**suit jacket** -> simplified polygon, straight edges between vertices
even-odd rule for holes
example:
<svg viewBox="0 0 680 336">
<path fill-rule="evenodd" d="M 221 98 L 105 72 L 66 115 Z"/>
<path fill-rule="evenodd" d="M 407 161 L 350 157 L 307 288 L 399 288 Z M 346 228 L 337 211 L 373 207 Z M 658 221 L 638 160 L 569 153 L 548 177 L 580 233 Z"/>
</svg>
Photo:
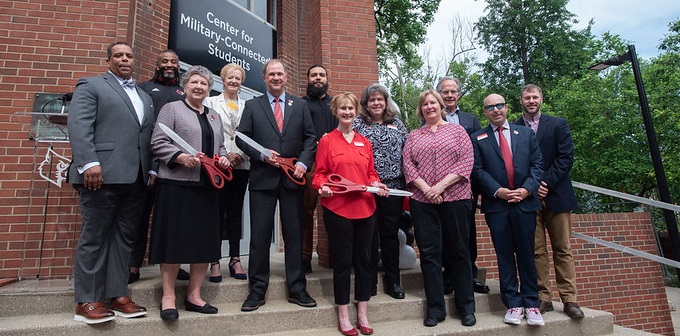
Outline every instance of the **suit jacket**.
<svg viewBox="0 0 680 336">
<path fill-rule="evenodd" d="M 493 196 L 500 187 L 510 188 L 505 167 L 499 145 L 496 140 L 493 128 L 489 126 L 473 134 L 472 141 L 475 157 L 473 170 L 482 198 L 481 212 L 488 213 L 505 211 L 509 205 L 507 201 Z M 514 178 L 513 184 L 515 188 L 524 187 L 532 194 L 519 203 L 520 209 L 527 212 L 540 210 L 541 206 L 537 194 L 543 172 L 541 166 L 541 155 L 537 140 L 531 129 L 526 127 L 510 124 L 511 145 L 513 156 Z"/>
<path fill-rule="evenodd" d="M 539 121 L 538 133 L 536 135 L 542 155 L 542 169 L 545 171 L 541 180 L 547 182 L 549 191 L 545 199 L 544 197 L 545 206 L 552 211 L 557 212 L 563 212 L 577 209 L 577 203 L 569 174 L 574 162 L 574 146 L 567 120 L 560 118 L 541 114 Z M 520 117 L 514 124 L 525 126 L 523 118 Z"/>
<path fill-rule="evenodd" d="M 468 134 L 470 135 L 480 130 L 481 126 L 479 121 L 477 117 L 469 113 L 458 110 L 459 124 L 464 127 Z"/>
<path fill-rule="evenodd" d="M 267 95 L 258 97 L 246 102 L 238 130 L 251 138 L 264 147 L 276 151 L 283 157 L 296 157 L 310 169 L 314 161 L 316 150 L 315 131 L 307 103 L 303 100 L 286 92 L 283 129 L 279 132 L 274 116 L 272 108 Z M 250 190 L 273 190 L 279 185 L 281 178 L 287 189 L 301 189 L 305 187 L 295 184 L 286 177 L 281 169 L 272 166 L 261 160 L 261 154 L 237 137 L 235 144 L 251 158 Z"/>
<path fill-rule="evenodd" d="M 73 158 L 69 171 L 69 183 L 76 184 L 84 183 L 83 175 L 78 172 L 77 168 L 93 162 L 100 162 L 104 184 L 134 184 L 141 166 L 144 182 L 148 181 L 148 172 L 152 167 L 152 156 L 150 146 L 151 134 L 155 120 L 152 100 L 142 89 L 136 89 L 144 105 L 144 119 L 140 126 L 136 112 L 129 97 L 114 75 L 109 72 L 100 76 L 81 78 L 77 83 L 69 111 L 67 125 Z"/>
<path fill-rule="evenodd" d="M 227 152 L 224 143 L 224 137 L 223 126 L 220 117 L 214 110 L 207 108 L 206 116 L 213 131 L 213 147 L 214 153 L 206 153 L 202 147 L 202 136 L 200 123 L 195 112 L 189 109 L 183 99 L 182 100 L 165 104 L 159 114 L 156 125 L 153 131 L 151 142 L 153 154 L 160 160 L 158 174 L 159 178 L 181 181 L 192 181 L 196 182 L 200 180 L 201 166 L 190 168 L 174 162 L 178 155 L 187 152 L 172 141 L 168 135 L 159 128 L 158 123 L 166 125 L 171 129 L 191 146 L 198 151 L 204 152 L 207 156 L 212 157 L 215 153 L 219 156 L 225 156 Z"/>
</svg>

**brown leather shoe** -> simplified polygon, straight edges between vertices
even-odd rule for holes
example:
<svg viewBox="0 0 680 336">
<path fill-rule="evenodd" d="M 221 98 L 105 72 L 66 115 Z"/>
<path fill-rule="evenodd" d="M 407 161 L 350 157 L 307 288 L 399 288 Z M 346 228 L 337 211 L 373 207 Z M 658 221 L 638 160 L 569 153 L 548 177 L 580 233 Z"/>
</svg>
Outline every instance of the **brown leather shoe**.
<svg viewBox="0 0 680 336">
<path fill-rule="evenodd" d="M 126 318 L 132 318 L 142 316 L 147 314 L 146 308 L 138 305 L 133 302 L 129 296 L 123 296 L 111 300 L 110 309 L 118 316 Z"/>
<path fill-rule="evenodd" d="M 576 302 L 565 302 L 564 305 L 564 311 L 569 317 L 573 319 L 577 319 L 584 318 L 584 313 Z"/>
<path fill-rule="evenodd" d="M 540 300 L 539 303 L 539 310 L 541 314 L 544 314 L 549 311 L 554 311 L 554 307 L 552 302 Z"/>
<path fill-rule="evenodd" d="M 76 321 L 84 322 L 88 324 L 94 324 L 107 322 L 113 320 L 115 316 L 114 312 L 110 310 L 105 308 L 101 302 L 89 302 L 87 303 L 78 303 L 75 314 L 74 319 Z"/>
</svg>

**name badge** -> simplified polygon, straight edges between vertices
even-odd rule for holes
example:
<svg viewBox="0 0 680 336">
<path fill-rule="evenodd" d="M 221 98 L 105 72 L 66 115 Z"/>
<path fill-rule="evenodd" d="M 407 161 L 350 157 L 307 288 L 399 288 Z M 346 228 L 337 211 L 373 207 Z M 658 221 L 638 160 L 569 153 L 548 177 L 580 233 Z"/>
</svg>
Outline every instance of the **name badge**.
<svg viewBox="0 0 680 336">
<path fill-rule="evenodd" d="M 354 142 L 354 145 L 358 147 L 364 147 L 364 143 L 362 142 Z"/>
<path fill-rule="evenodd" d="M 397 128 L 398 130 L 397 126 L 390 124 L 386 126 L 389 128 L 391 128 L 396 130 Z"/>
</svg>

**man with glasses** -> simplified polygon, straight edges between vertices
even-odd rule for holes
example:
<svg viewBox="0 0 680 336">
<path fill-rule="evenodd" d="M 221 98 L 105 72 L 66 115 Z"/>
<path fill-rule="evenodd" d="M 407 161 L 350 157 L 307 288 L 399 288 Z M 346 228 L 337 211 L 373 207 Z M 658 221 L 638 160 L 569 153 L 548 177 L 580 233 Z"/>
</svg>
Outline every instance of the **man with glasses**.
<svg viewBox="0 0 680 336">
<path fill-rule="evenodd" d="M 460 82 L 457 78 L 445 76 L 441 78 L 435 89 L 441 94 L 446 106 L 446 120 L 450 123 L 461 125 L 466 130 L 469 135 L 480 130 L 481 126 L 477 117 L 471 114 L 461 111 L 456 102 L 460 99 Z M 473 194 L 472 203 L 472 208 L 470 216 L 470 224 L 469 249 L 472 266 L 473 282 L 473 291 L 485 294 L 490 292 L 489 287 L 485 285 L 478 280 L 478 269 L 476 265 L 477 251 L 476 229 L 475 216 L 477 205 L 478 193 L 476 183 L 472 180 L 472 190 Z M 453 279 L 455 271 L 451 265 L 450 260 L 442 259 L 444 270 L 444 294 L 449 294 L 453 293 Z"/>
<path fill-rule="evenodd" d="M 526 313 L 528 325 L 545 325 L 539 307 L 537 275 L 534 260 L 535 211 L 540 210 L 538 191 L 543 171 L 541 167 L 541 153 L 535 136 L 532 130 L 526 127 L 508 123 L 506 115 L 508 108 L 503 97 L 497 94 L 490 94 L 484 101 L 484 113 L 491 125 L 471 135 L 475 156 L 473 175 L 477 181 L 482 200 L 481 210 L 484 214 L 491 233 L 493 243 L 496 251 L 502 300 L 508 310 L 504 318 L 505 323 L 519 325 Z"/>
<path fill-rule="evenodd" d="M 538 192 L 542 208 L 537 214 L 537 221 L 535 235 L 535 263 L 538 276 L 538 284 L 541 313 L 554 310 L 549 278 L 550 264 L 546 241 L 546 230 L 547 230 L 552 248 L 555 273 L 558 291 L 564 306 L 563 310 L 572 319 L 584 318 L 584 314 L 577 302 L 575 267 L 570 246 L 571 224 L 571 211 L 577 209 L 577 203 L 569 174 L 574 162 L 574 146 L 567 120 L 542 114 L 541 107 L 543 100 L 541 88 L 531 83 L 522 88 L 520 99 L 524 113 L 514 124 L 530 127 L 536 135 L 542 153 L 544 174 Z"/>
</svg>

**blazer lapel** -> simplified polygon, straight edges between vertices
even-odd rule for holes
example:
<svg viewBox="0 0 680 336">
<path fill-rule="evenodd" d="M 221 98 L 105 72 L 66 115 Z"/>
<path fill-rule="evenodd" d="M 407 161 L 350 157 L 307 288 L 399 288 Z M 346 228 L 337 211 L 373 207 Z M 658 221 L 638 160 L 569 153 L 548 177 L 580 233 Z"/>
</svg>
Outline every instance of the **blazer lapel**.
<svg viewBox="0 0 680 336">
<path fill-rule="evenodd" d="M 134 118 L 138 125 L 140 124 L 139 119 L 132 103 L 129 97 L 120 84 L 116 78 L 111 74 L 107 72 L 104 78 L 112 89 L 122 98 L 128 108 L 128 110 L 133 118 Z M 146 114 L 145 117 L 146 120 Z"/>
<path fill-rule="evenodd" d="M 539 143 L 541 143 L 541 141 L 546 132 L 546 130 L 549 126 L 550 122 L 547 117 L 548 116 L 542 115 L 541 116 L 539 122 L 538 132 L 537 132 L 536 136 Z"/>
<path fill-rule="evenodd" d="M 487 139 L 491 140 L 490 143 L 495 152 L 502 161 L 502 154 L 500 150 L 500 147 L 496 137 L 495 132 L 492 126 L 490 124 L 487 128 Z"/>
</svg>

